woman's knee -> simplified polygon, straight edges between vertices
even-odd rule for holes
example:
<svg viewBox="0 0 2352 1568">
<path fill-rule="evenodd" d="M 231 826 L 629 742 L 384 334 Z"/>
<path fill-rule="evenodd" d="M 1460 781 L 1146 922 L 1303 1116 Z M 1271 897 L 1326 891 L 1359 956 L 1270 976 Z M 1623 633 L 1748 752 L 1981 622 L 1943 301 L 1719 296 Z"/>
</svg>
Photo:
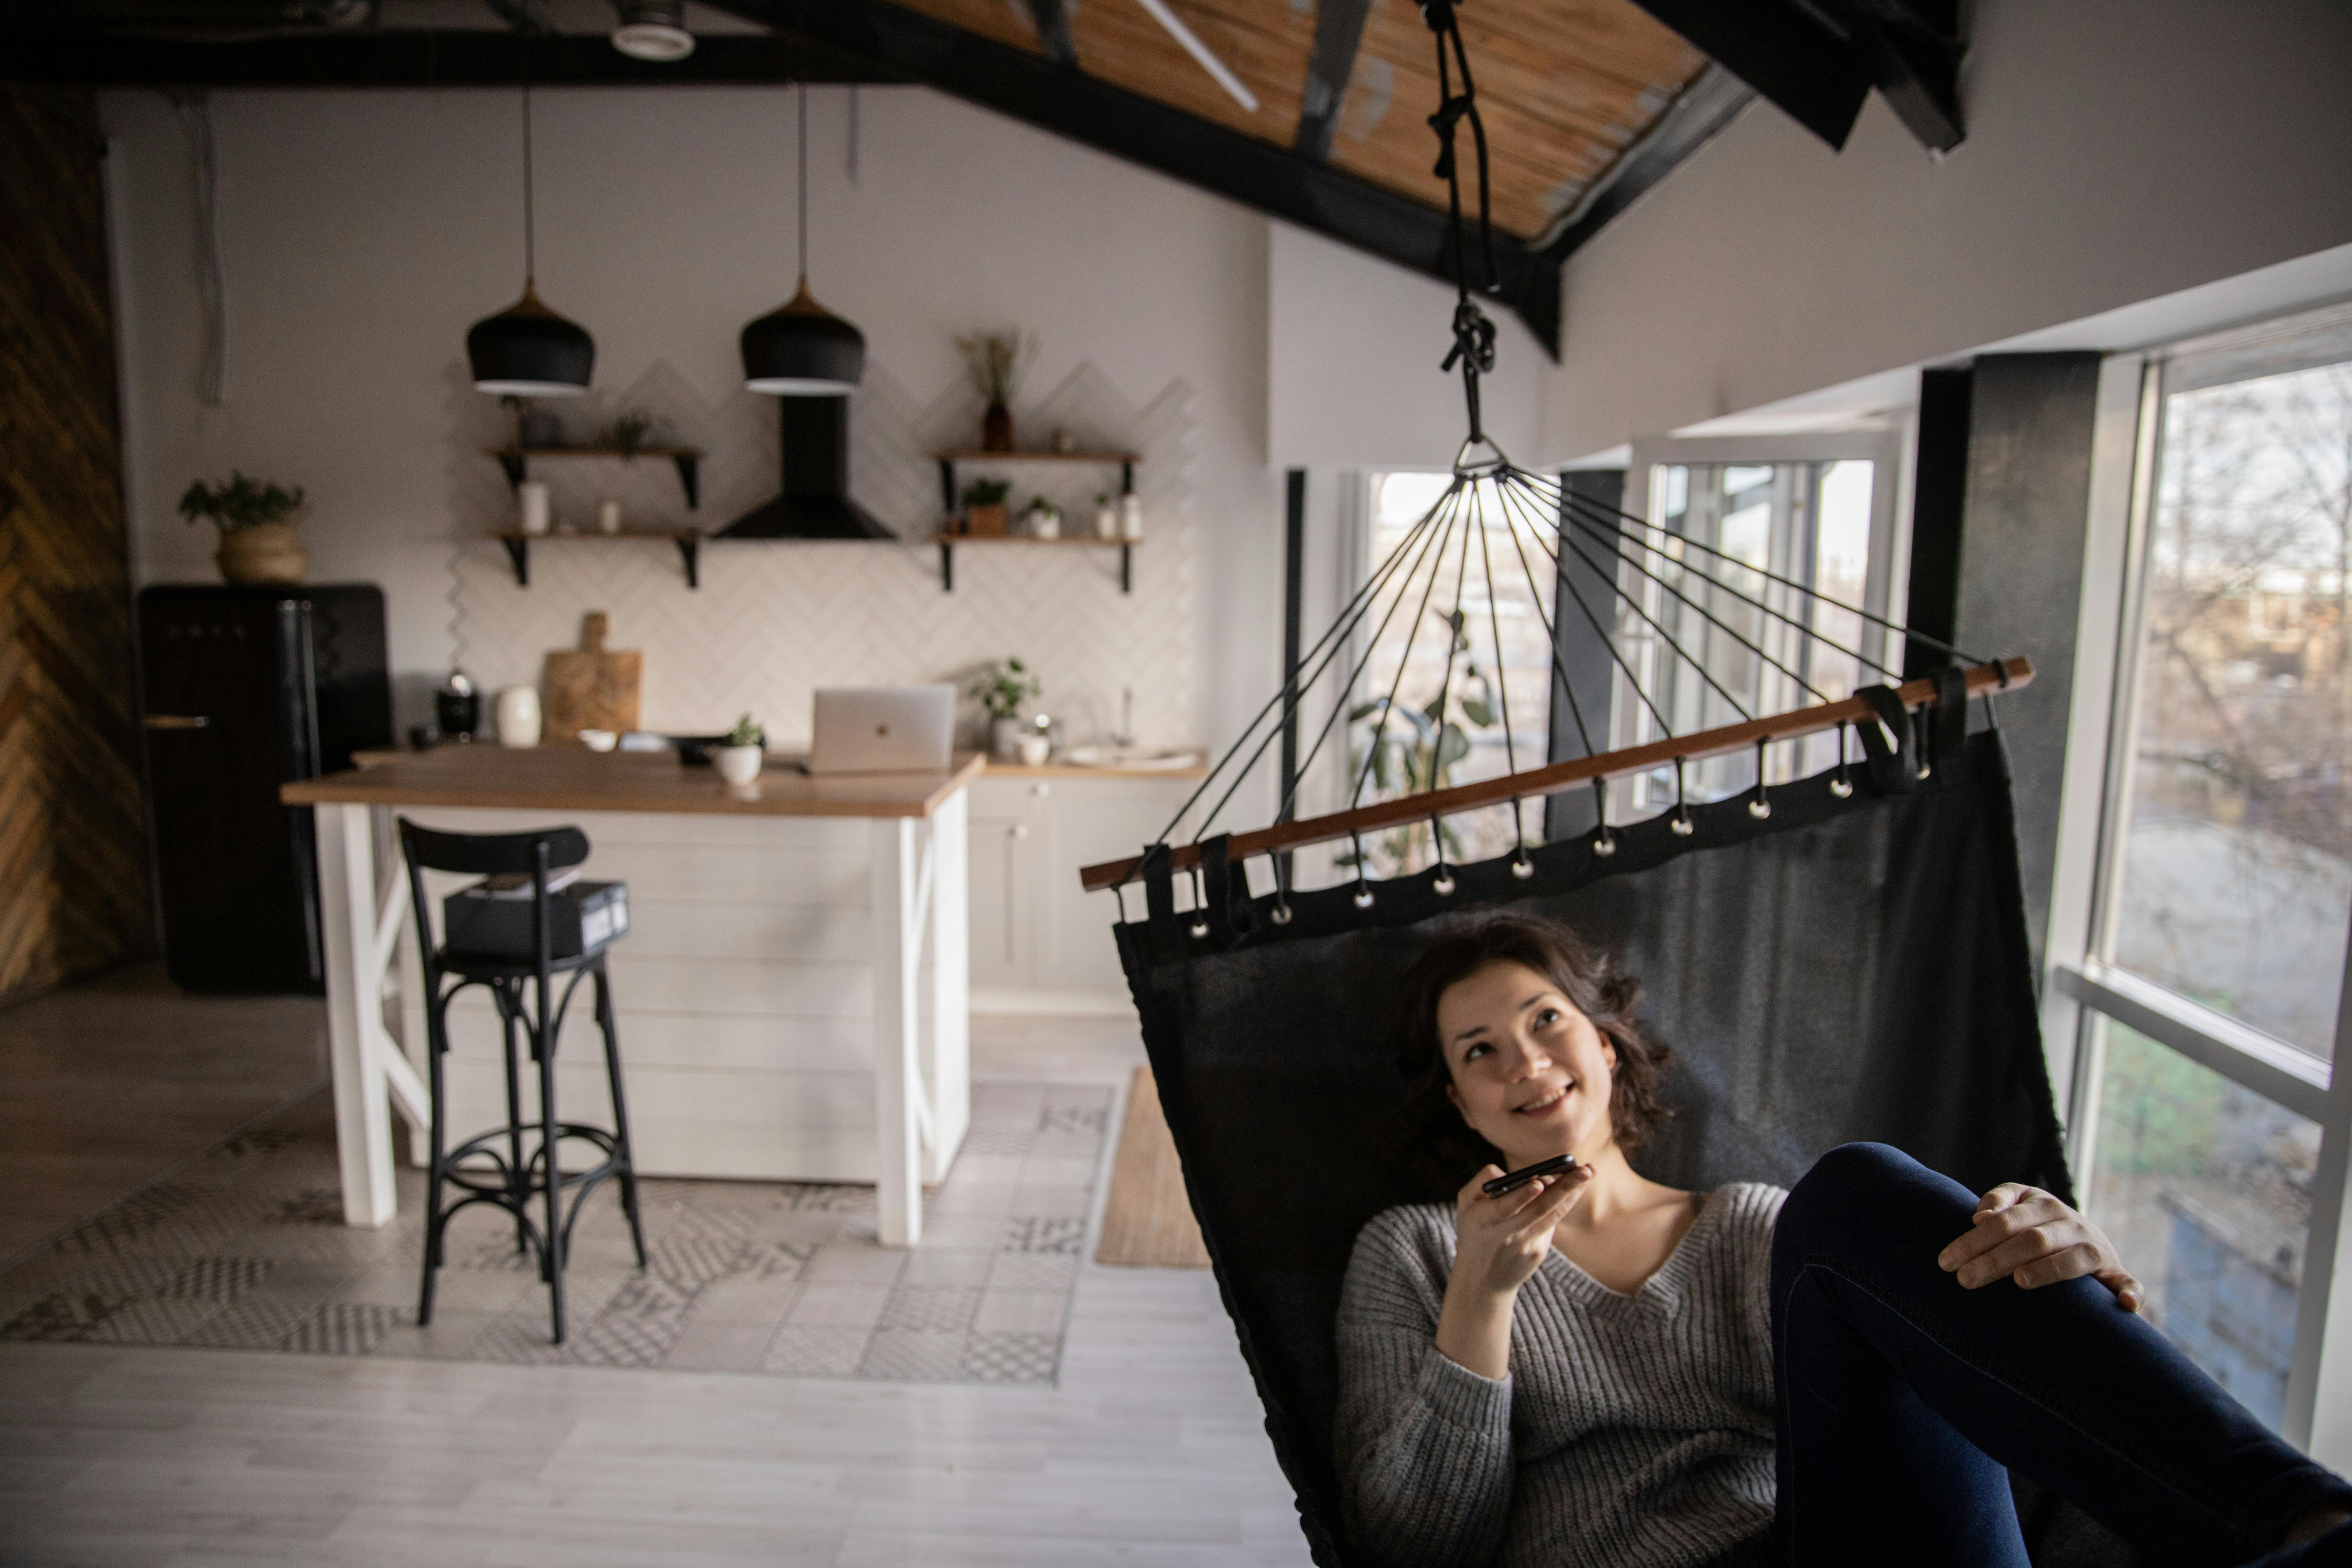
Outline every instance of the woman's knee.
<svg viewBox="0 0 2352 1568">
<path fill-rule="evenodd" d="M 1791 1191 L 1775 1227 L 1775 1254 L 1806 1255 L 1827 1249 L 1843 1238 L 1867 1247 L 1881 1245 L 1892 1235 L 1919 1226 L 1964 1228 L 1976 1203 L 1972 1194 L 1897 1149 L 1881 1143 L 1857 1142 L 1839 1146 L 1820 1158 Z"/>
</svg>

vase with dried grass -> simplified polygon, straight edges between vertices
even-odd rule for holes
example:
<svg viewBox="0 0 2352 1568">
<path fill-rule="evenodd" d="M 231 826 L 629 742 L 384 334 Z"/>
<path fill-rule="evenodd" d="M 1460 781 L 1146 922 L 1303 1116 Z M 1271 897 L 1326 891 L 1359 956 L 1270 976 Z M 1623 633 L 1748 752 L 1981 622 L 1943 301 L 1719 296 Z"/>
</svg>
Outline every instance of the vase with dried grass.
<svg viewBox="0 0 2352 1568">
<path fill-rule="evenodd" d="M 1014 450 L 1013 427 L 1009 405 L 1037 348 L 1036 334 L 1008 330 L 977 331 L 955 340 L 977 388 L 988 403 L 982 424 L 982 450 L 992 452 L 1009 452 Z"/>
</svg>

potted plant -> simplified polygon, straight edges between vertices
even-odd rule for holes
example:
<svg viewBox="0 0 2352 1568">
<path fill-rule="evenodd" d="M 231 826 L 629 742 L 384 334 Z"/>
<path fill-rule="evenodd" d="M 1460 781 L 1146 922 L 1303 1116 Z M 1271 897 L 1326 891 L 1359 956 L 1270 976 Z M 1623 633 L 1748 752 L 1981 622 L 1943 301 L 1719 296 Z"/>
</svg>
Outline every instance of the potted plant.
<svg viewBox="0 0 2352 1568">
<path fill-rule="evenodd" d="M 1009 482 L 993 479 L 978 479 L 966 486 L 962 497 L 966 514 L 965 531 L 976 537 L 1003 537 L 1006 531 L 1006 500 L 1010 489 Z"/>
<path fill-rule="evenodd" d="M 723 779 L 730 784 L 741 785 L 751 784 L 761 773 L 763 760 L 764 729 L 746 711 L 739 719 L 721 745 L 712 748 L 711 753 L 714 764 Z"/>
<path fill-rule="evenodd" d="M 1024 530 L 1029 537 L 1041 540 L 1053 540 L 1060 537 L 1063 515 L 1059 508 L 1043 496 L 1033 499 L 1021 514 Z"/>
<path fill-rule="evenodd" d="M 641 412 L 628 412 L 617 417 L 607 426 L 599 437 L 598 444 L 619 455 L 626 461 L 632 461 L 642 447 L 648 444 L 654 423 L 651 416 Z"/>
<path fill-rule="evenodd" d="M 289 517 L 304 501 L 304 490 L 257 479 L 234 470 L 230 480 L 214 487 L 194 480 L 178 503 L 178 510 L 193 525 L 199 518 L 212 521 L 219 529 L 220 542 L 215 560 L 226 582 L 242 585 L 300 583 L 307 569 L 307 555 Z"/>
<path fill-rule="evenodd" d="M 1037 347 L 1036 336 L 1013 331 L 979 331 L 955 340 L 977 386 L 987 402 L 982 428 L 982 449 L 992 452 L 1010 452 L 1015 448 L 1009 405 Z"/>
<path fill-rule="evenodd" d="M 992 755 L 1008 762 L 1017 760 L 1024 730 L 1020 716 L 1024 702 L 1042 694 L 1042 683 L 1017 657 L 1010 657 L 989 667 L 972 684 L 970 694 L 982 705 L 990 719 L 990 751 Z"/>
</svg>

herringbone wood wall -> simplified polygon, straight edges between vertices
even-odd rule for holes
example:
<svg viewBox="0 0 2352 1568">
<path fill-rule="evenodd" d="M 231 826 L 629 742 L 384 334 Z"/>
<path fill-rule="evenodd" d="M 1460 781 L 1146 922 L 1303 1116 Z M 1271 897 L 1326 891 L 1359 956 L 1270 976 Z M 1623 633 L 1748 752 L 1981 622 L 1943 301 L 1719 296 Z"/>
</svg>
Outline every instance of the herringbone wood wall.
<svg viewBox="0 0 2352 1568">
<path fill-rule="evenodd" d="M 144 951 L 152 945 L 135 713 L 133 662 L 100 162 L 104 152 L 89 93 L 0 89 L 0 1003 Z"/>
</svg>

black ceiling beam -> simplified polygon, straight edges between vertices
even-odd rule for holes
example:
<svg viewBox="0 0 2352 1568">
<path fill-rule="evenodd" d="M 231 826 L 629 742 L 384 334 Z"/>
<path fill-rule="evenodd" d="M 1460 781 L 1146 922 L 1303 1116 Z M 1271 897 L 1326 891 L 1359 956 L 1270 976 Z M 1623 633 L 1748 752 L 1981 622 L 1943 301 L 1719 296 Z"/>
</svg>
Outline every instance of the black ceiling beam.
<svg viewBox="0 0 2352 1568">
<path fill-rule="evenodd" d="M 1957 0 L 1635 0 L 1636 4 L 1834 148 L 1842 150 L 1872 86 L 1878 86 L 1915 136 L 1937 154 L 1958 145 L 1963 133 L 1958 95 L 1958 69 L 1965 47 Z"/>
<path fill-rule="evenodd" d="M 1294 152 L 1316 160 L 1328 162 L 1371 0 L 1318 0 L 1315 37 L 1302 95 L 1301 115 L 1294 141 Z"/>
<path fill-rule="evenodd" d="M 1757 99 L 1756 92 L 1724 68 L 1710 66 L 1679 96 L 1647 133 L 1629 147 L 1538 245 L 1556 259 L 1564 260 L 1675 169 Z"/>
<path fill-rule="evenodd" d="M 528 77 L 538 85 L 646 86 L 769 84 L 807 79 L 825 83 L 898 82 L 908 79 L 818 44 L 803 56 L 798 42 L 772 35 L 704 35 L 693 54 L 676 63 L 652 63 L 623 55 L 603 36 L 534 37 L 525 39 L 504 30 L 366 30 L 283 34 L 224 41 L 157 35 L 17 28 L 0 32 L 0 81 L 98 87 L 442 87 L 516 85 Z"/>
<path fill-rule="evenodd" d="M 1036 28 L 1041 48 L 1056 65 L 1075 69 L 1078 64 L 1068 13 L 1063 0 L 1027 0 L 1027 5 Z"/>
<path fill-rule="evenodd" d="M 1442 280 L 1452 281 L 1446 215 L 1349 174 L 1013 48 L 880 0 L 829 0 L 806 9 L 812 40 L 985 108 L 1163 174 Z M 1518 315 L 1555 359 L 1559 340 L 1559 266 L 1554 257 L 1498 237 L 1499 300 Z M 802 11 L 797 0 L 725 0 L 720 8 L 789 33 Z M 1432 353 L 1440 358 L 1450 343 L 1442 323 L 1434 323 Z"/>
</svg>

